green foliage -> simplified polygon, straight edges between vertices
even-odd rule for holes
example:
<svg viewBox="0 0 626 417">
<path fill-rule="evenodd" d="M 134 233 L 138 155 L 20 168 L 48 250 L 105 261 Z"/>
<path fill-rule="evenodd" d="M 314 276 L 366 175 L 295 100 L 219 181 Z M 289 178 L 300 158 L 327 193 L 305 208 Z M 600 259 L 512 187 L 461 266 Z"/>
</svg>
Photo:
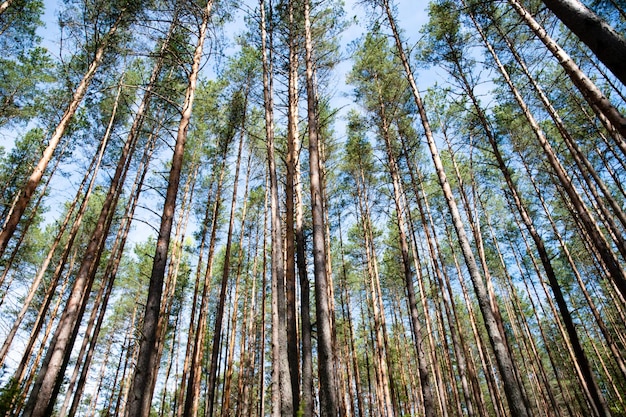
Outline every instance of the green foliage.
<svg viewBox="0 0 626 417">
<path fill-rule="evenodd" d="M 15 57 L 19 56 L 33 47 L 39 42 L 36 32 L 37 28 L 42 25 L 41 17 L 43 13 L 44 5 L 43 0 L 13 0 L 8 8 L 0 16 L 0 50 L 5 58 L 9 56 Z"/>
<path fill-rule="evenodd" d="M 21 389 L 18 382 L 15 378 L 11 378 L 0 390 L 0 415 L 7 415 L 14 407 L 14 403 L 18 398 L 21 392 Z"/>
<path fill-rule="evenodd" d="M 45 102 L 45 95 L 41 87 L 53 80 L 51 72 L 52 62 L 46 50 L 40 46 L 19 54 L 16 58 L 0 56 L 0 128 L 12 123 L 24 123 L 36 116 Z"/>
</svg>

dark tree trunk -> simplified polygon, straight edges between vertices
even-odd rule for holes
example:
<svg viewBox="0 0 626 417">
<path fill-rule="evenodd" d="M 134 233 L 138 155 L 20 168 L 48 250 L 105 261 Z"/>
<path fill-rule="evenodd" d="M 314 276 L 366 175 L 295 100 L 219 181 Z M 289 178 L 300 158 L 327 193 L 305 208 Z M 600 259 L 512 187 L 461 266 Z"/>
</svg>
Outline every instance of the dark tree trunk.
<svg viewBox="0 0 626 417">
<path fill-rule="evenodd" d="M 587 45 L 602 63 L 626 86 L 626 39 L 591 10 L 578 0 L 541 0 L 585 45 Z"/>
</svg>

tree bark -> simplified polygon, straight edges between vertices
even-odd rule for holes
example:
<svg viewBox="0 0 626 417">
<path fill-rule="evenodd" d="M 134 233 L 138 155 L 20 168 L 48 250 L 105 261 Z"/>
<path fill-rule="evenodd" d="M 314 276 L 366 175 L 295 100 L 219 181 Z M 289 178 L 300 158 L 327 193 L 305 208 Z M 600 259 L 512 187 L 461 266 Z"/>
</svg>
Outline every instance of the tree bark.
<svg viewBox="0 0 626 417">
<path fill-rule="evenodd" d="M 417 302 L 413 280 L 414 276 L 411 266 L 404 214 L 405 208 L 402 203 L 402 194 L 400 176 L 397 161 L 393 152 L 385 104 L 382 97 L 382 89 L 376 77 L 376 85 L 378 89 L 379 107 L 382 134 L 387 158 L 387 168 L 392 178 L 393 190 L 393 197 L 395 205 L 396 219 L 399 235 L 398 239 L 400 245 L 402 261 L 402 267 L 408 299 L 409 310 L 418 361 L 418 365 L 423 404 L 423 413 L 427 416 L 435 415 L 429 368 L 422 333 L 422 326 L 417 308 Z"/>
<path fill-rule="evenodd" d="M 320 176 L 320 147 L 318 135 L 317 114 L 313 60 L 313 51 L 310 16 L 310 0 L 304 0 L 306 82 L 307 98 L 307 113 L 309 137 L 309 156 L 311 207 L 313 228 L 313 253 L 315 284 L 316 308 L 318 343 L 318 367 L 320 386 L 320 413 L 322 417 L 336 417 L 338 410 L 334 353 L 332 347 L 332 333 L 328 294 L 328 283 L 326 265 L 325 233 L 323 203 L 323 194 Z"/>
<path fill-rule="evenodd" d="M 585 45 L 587 45 L 600 61 L 626 86 L 626 51 L 626 39 L 591 10 L 578 0 L 541 0 Z"/>
<path fill-rule="evenodd" d="M 544 29 L 517 0 L 507 0 L 519 15 L 559 62 L 576 87 L 579 89 L 585 99 L 594 110 L 614 139 L 620 149 L 626 156 L 626 119 L 609 101 L 591 80 L 589 80 L 571 58 L 547 33 Z"/>
<path fill-rule="evenodd" d="M 289 416 L 294 414 L 294 409 L 292 387 L 288 354 L 287 320 L 284 266 L 283 241 L 278 191 L 278 180 L 276 170 L 274 136 L 272 56 L 271 33 L 268 43 L 265 12 L 265 0 L 260 0 L 261 33 L 263 68 L 263 92 L 265 112 L 265 127 L 270 194 L 271 244 L 271 258 L 273 322 L 272 354 L 274 382 L 278 381 L 278 386 L 273 386 L 273 415 Z M 276 397 L 276 389 L 280 395 Z"/>
<path fill-rule="evenodd" d="M 177 134 L 161 221 L 150 280 L 144 318 L 139 354 L 131 388 L 131 396 L 129 405 L 126 411 L 127 417 L 148 417 L 150 410 L 150 405 L 153 393 L 151 389 L 145 388 L 154 385 L 150 382 L 155 379 L 159 364 L 159 359 L 157 353 L 158 317 L 160 310 L 170 237 L 176 204 L 176 199 L 183 162 L 184 150 L 189 122 L 192 110 L 195 91 L 203 48 L 213 1 L 209 0 L 204 11 L 197 44 L 195 49 L 180 121 Z"/>
<path fill-rule="evenodd" d="M 124 145 L 113 177 L 99 215 L 96 225 L 84 254 L 69 297 L 57 328 L 55 332 L 36 382 L 25 409 L 25 416 L 35 417 L 51 413 L 62 382 L 62 377 L 65 371 L 84 311 L 88 302 L 95 275 L 96 269 L 101 257 L 104 246 L 104 242 L 109 231 L 112 220 L 128 169 L 128 162 L 135 151 L 138 135 L 131 132 Z"/>
<path fill-rule="evenodd" d="M 293 408 L 296 414 L 300 407 L 300 387 L 299 354 L 297 332 L 296 297 L 295 210 L 294 212 L 295 194 L 296 163 L 298 159 L 297 148 L 296 149 L 298 130 L 298 57 L 296 49 L 296 39 L 297 33 L 294 17 L 294 0 L 290 0 L 288 5 L 289 21 L 289 36 L 288 40 L 289 54 L 288 93 L 288 127 L 287 142 L 285 195 L 286 199 L 285 208 L 286 212 L 285 217 L 286 266 L 285 270 L 287 327 L 287 351 L 291 380 L 291 387 L 293 399 Z"/>
<path fill-rule="evenodd" d="M 244 132 L 241 131 L 238 149 L 230 211 L 229 225 L 225 250 L 224 259 L 218 303 L 216 312 L 215 323 L 210 361 L 208 391 L 209 389 L 209 406 L 208 415 L 211 416 L 213 412 L 213 407 L 217 377 L 217 369 L 222 330 L 222 326 L 225 304 L 227 296 L 228 281 L 230 270 L 232 242 L 232 238 L 234 227 L 238 184 L 244 137 Z M 224 161 L 227 159 L 227 151 L 228 147 L 226 144 L 222 157 Z M 215 220 L 217 217 L 217 211 L 214 215 Z M 230 142 L 230 138 L 226 139 Z M 245 114 L 243 118 L 245 121 Z M 217 225 L 215 224 L 214 230 Z"/>
<path fill-rule="evenodd" d="M 539 125 L 531 113 L 527 105 L 519 92 L 512 82 L 506 69 L 497 59 L 497 54 L 494 58 L 497 66 L 502 75 L 519 105 L 525 117 L 528 121 L 548 160 L 569 198 L 583 228 L 590 238 L 593 244 L 597 249 L 602 260 L 610 273 L 610 277 L 621 292 L 622 296 L 626 296 L 626 274 L 595 221 L 581 197 L 575 188 L 570 177 L 556 155 L 553 149 Z M 516 2 L 516 0 L 508 0 L 512 2 Z"/>
<path fill-rule="evenodd" d="M 9 241 L 13 235 L 24 212 L 29 204 L 30 200 L 41 180 L 48 164 L 52 158 L 56 148 L 64 134 L 67 127 L 74 115 L 83 99 L 92 80 L 103 59 L 110 42 L 120 25 L 125 13 L 122 12 L 103 38 L 94 55 L 94 57 L 83 77 L 74 91 L 72 98 L 59 123 L 55 129 L 41 158 L 35 167 L 22 190 L 16 203 L 0 234 L 0 257 L 4 253 Z"/>
<path fill-rule="evenodd" d="M 195 325 L 196 329 L 191 340 L 193 340 L 187 382 L 186 394 L 183 408 L 182 415 L 191 417 L 195 417 L 198 412 L 202 373 L 201 371 L 203 360 L 205 344 L 205 339 L 211 282 L 213 274 L 214 253 L 215 249 L 219 215 L 221 202 L 222 187 L 225 171 L 226 159 L 222 158 L 219 178 L 216 186 L 211 223 L 211 233 L 209 241 L 209 246 L 207 258 L 207 264 L 199 307 L 200 309 Z M 209 220 L 209 212 L 211 204 L 208 202 L 203 226 L 204 230 L 202 234 L 206 234 L 206 225 Z M 215 383 L 216 377 L 212 377 L 211 371 L 208 376 L 207 390 L 211 392 L 210 386 Z M 207 395 L 206 401 L 213 405 L 213 399 Z M 198 280 L 200 276 L 200 265 L 198 265 L 197 276 Z"/>
<path fill-rule="evenodd" d="M 470 277 L 471 277 L 479 305 L 496 358 L 501 377 L 503 381 L 511 413 L 514 417 L 524 417 L 532 415 L 526 404 L 523 392 L 515 375 L 515 365 L 505 343 L 504 336 L 501 332 L 490 303 L 487 288 L 478 268 L 457 207 L 456 201 L 449 184 L 444 169 L 428 120 L 425 110 L 398 32 L 395 23 L 388 0 L 381 0 L 393 33 L 399 55 L 404 67 L 407 78 L 417 106 L 441 187 L 453 220 L 454 226 Z"/>
</svg>

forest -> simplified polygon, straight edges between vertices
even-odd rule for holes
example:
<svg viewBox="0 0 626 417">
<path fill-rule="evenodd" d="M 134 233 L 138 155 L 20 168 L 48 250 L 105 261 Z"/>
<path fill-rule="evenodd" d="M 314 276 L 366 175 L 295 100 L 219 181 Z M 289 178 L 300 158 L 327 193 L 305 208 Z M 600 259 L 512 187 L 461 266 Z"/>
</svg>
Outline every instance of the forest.
<svg viewBox="0 0 626 417">
<path fill-rule="evenodd" d="M 626 4 L 621 0 L 273 0 L 0 0 L 0 417 L 85 416 L 163 417 L 264 416 L 591 417 L 626 416 Z"/>
</svg>

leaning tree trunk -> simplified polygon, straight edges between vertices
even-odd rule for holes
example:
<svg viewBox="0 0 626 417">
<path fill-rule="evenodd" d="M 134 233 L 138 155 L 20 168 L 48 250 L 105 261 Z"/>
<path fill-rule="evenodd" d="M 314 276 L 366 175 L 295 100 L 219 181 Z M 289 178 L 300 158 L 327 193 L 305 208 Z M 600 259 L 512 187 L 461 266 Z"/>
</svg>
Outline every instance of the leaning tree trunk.
<svg viewBox="0 0 626 417">
<path fill-rule="evenodd" d="M 209 0 L 206 5 L 204 12 L 189 78 L 175 145 L 159 232 L 148 291 L 143 328 L 141 333 L 140 348 L 132 384 L 130 391 L 131 395 L 126 413 L 127 417 L 148 417 L 150 410 L 150 405 L 153 393 L 151 389 L 144 389 L 153 385 L 151 381 L 155 380 L 159 364 L 157 350 L 159 329 L 158 324 L 166 265 L 170 238 L 176 204 L 176 200 L 183 162 L 184 150 L 194 97 L 208 23 L 213 1 Z"/>
<path fill-rule="evenodd" d="M 430 373 L 422 333 L 422 325 L 420 321 L 414 285 L 414 275 L 412 270 L 404 216 L 405 208 L 402 203 L 402 194 L 400 176 L 397 161 L 394 155 L 390 135 L 390 128 L 387 117 L 385 104 L 382 98 L 382 90 L 378 78 L 376 78 L 380 119 L 388 166 L 387 167 L 392 179 L 394 200 L 396 211 L 396 221 L 399 234 L 398 238 L 400 245 L 402 260 L 402 267 L 408 299 L 410 317 L 417 355 L 419 374 L 423 403 L 423 412 L 427 417 L 435 414 L 430 379 Z"/>
<path fill-rule="evenodd" d="M 562 319 L 570 341 L 578 364 L 582 372 L 582 376 L 591 393 L 590 400 L 597 415 L 605 415 L 608 411 L 600 389 L 594 377 L 593 372 L 584 351 L 570 312 L 543 239 L 536 228 L 528 210 L 522 201 L 521 196 L 501 153 L 496 139 L 476 98 L 472 96 L 472 101 L 478 113 L 479 118 L 492 148 L 498 167 L 502 173 L 514 204 L 526 228 L 533 239 Z M 497 54 L 487 39 L 482 29 L 474 19 L 472 15 L 470 15 L 485 45 L 502 73 L 506 71 Z M 505 73 L 505 78 L 511 89 L 515 89 L 510 79 Z"/>
<path fill-rule="evenodd" d="M 116 206 L 122 190 L 128 168 L 128 162 L 135 150 L 138 136 L 131 131 L 122 150 L 117 166 L 99 215 L 96 225 L 84 254 L 73 284 L 71 292 L 52 340 L 25 409 L 25 416 L 34 417 L 51 413 L 62 382 L 62 377 L 68 364 L 72 348 L 77 336 L 79 325 L 88 302 L 91 289 L 94 282 L 95 272 L 104 248 L 104 242 L 110 228 Z"/>
<path fill-rule="evenodd" d="M 195 333 L 190 328 L 190 338 L 192 347 L 189 351 L 189 366 L 185 398 L 181 408 L 183 416 L 195 417 L 198 411 L 202 374 L 201 370 L 204 356 L 205 340 L 211 283 L 213 272 L 214 256 L 220 209 L 222 197 L 222 187 L 225 174 L 226 159 L 222 157 L 219 176 L 214 194 L 209 196 L 203 224 L 203 247 L 209 218 L 210 197 L 214 198 L 213 208 L 211 220 L 211 231 L 207 259 L 207 264 L 205 272 L 202 293 L 200 298 L 199 311 L 195 324 Z M 209 371 L 207 390 L 211 393 L 212 375 Z M 195 280 L 200 281 L 201 263 L 199 262 Z M 207 397 L 207 402 L 213 404 L 213 399 Z M 197 298 L 194 297 L 194 309 Z M 193 321 L 189 326 L 194 326 Z"/>
<path fill-rule="evenodd" d="M 105 53 L 121 22 L 125 12 L 122 12 L 104 37 L 101 43 L 95 52 L 94 57 L 80 82 L 74 91 L 72 98 L 59 123 L 55 129 L 41 158 L 28 179 L 17 200 L 0 234 L 0 257 L 4 253 L 9 241 L 14 233 L 23 214 L 29 204 L 30 200 L 41 180 L 48 164 L 52 157 L 56 148 L 64 134 L 67 127 L 73 117 L 84 97 L 91 82 L 104 58 Z"/>
<path fill-rule="evenodd" d="M 580 91 L 585 99 L 600 119 L 611 135 L 622 152 L 626 155 L 626 119 L 610 102 L 590 79 L 586 77 L 579 67 L 573 61 L 569 55 L 548 35 L 546 31 L 519 2 L 518 0 L 507 0 L 518 14 L 526 23 L 539 39 L 557 59 L 574 84 Z"/>
<path fill-rule="evenodd" d="M 77 191 L 75 198 L 69 206 L 67 212 L 52 244 L 45 258 L 39 268 L 26 296 L 22 301 L 23 305 L 14 322 L 0 350 L 0 366 L 2 366 L 12 343 L 13 339 L 29 309 L 31 304 L 37 293 L 49 265 L 52 260 L 57 248 L 62 242 L 62 238 L 73 216 L 79 201 L 81 202 L 79 208 L 78 213 L 75 217 L 70 236 L 76 236 L 77 231 L 92 191 L 95 185 L 97 174 L 99 170 L 105 149 L 108 142 L 108 135 L 106 135 L 101 142 L 99 152 L 94 155 L 88 170 L 83 179 Z M 31 336 L 27 346 L 30 346 L 30 342 L 34 340 L 39 332 L 40 328 L 39 324 L 42 320 L 38 318 L 31 327 Z M 49 298 L 54 295 L 54 291 L 49 291 L 50 297 L 45 296 L 45 300 L 40 308 L 46 305 L 45 311 L 49 302 Z M 49 283 L 49 287 L 56 287 L 55 278 Z M 28 347 L 23 355 L 30 356 L 30 348 Z M 64 252 L 70 248 L 66 245 Z M 0 278 L 0 286 L 3 282 Z"/>
<path fill-rule="evenodd" d="M 626 44 L 626 39 L 591 10 L 578 0 L 541 0 L 583 43 L 585 43 L 602 63 L 626 86 Z"/>
<path fill-rule="evenodd" d="M 524 417 L 532 415 L 526 404 L 522 389 L 516 377 L 513 359 L 506 345 L 505 340 L 491 306 L 486 285 L 474 257 L 470 243 L 465 231 L 464 225 L 442 163 L 415 80 L 402 44 L 388 0 L 382 0 L 382 4 L 392 30 L 398 52 L 402 61 L 411 90 L 422 121 L 422 123 L 441 187 L 447 202 L 459 243 L 472 281 L 479 305 L 496 359 L 512 415 L 518 417 Z"/>
<path fill-rule="evenodd" d="M 234 360 L 237 320 L 238 303 L 239 291 L 238 290 L 244 264 L 244 247 L 243 242 L 246 229 L 248 192 L 251 166 L 251 159 L 252 153 L 248 155 L 243 201 L 243 206 L 241 210 L 241 227 L 239 237 L 239 246 L 238 253 L 235 259 L 237 260 L 237 266 L 234 295 L 232 303 L 233 305 L 233 311 L 231 319 L 231 329 L 232 327 L 231 339 L 229 343 L 228 362 L 225 378 L 223 393 L 224 400 L 222 407 L 222 413 L 229 414 L 230 400 L 231 400 L 230 389 L 232 383 L 234 368 Z M 243 320 L 241 332 L 241 341 L 240 345 L 242 348 L 240 352 L 240 375 L 239 380 L 243 379 L 242 373 L 245 369 L 241 365 L 244 361 L 245 352 L 246 314 L 246 303 L 247 299 L 245 299 L 242 311 Z M 244 130 L 242 130 L 240 147 L 237 165 L 237 172 L 239 169 L 239 162 L 241 158 L 241 149 L 243 142 Z M 236 174 L 234 182 L 237 183 L 238 174 Z M 245 119 L 242 123 L 242 129 L 245 124 Z M 236 198 L 232 201 L 236 204 Z M 244 298 L 246 296 L 244 287 Z M 232 195 L 236 195 L 235 190 Z"/>
<path fill-rule="evenodd" d="M 546 156 L 568 197 L 578 217 L 583 229 L 589 236 L 593 245 L 597 248 L 602 261 L 605 265 L 609 272 L 610 277 L 618 288 L 622 296 L 626 296 L 626 273 L 611 248 L 575 187 L 570 177 L 558 158 L 539 125 L 531 113 L 526 103 L 521 95 L 512 82 L 505 67 L 496 59 L 496 64 L 529 123 Z"/>
<path fill-rule="evenodd" d="M 209 404 L 208 415 L 212 416 L 214 403 L 216 383 L 217 383 L 217 372 L 222 330 L 222 325 L 226 300 L 227 296 L 228 280 L 230 272 L 232 241 L 232 237 L 234 228 L 237 193 L 244 137 L 242 130 L 238 148 L 230 212 L 229 225 L 225 250 L 219 297 L 216 313 L 210 362 L 208 387 L 209 393 L 208 398 Z M 224 161 L 227 159 L 227 153 L 228 145 L 225 143 L 222 157 Z M 225 138 L 229 143 L 231 138 Z M 245 113 L 241 118 L 245 120 Z M 216 211 L 214 218 L 218 215 Z M 215 223 L 214 231 L 217 225 Z"/>
</svg>

